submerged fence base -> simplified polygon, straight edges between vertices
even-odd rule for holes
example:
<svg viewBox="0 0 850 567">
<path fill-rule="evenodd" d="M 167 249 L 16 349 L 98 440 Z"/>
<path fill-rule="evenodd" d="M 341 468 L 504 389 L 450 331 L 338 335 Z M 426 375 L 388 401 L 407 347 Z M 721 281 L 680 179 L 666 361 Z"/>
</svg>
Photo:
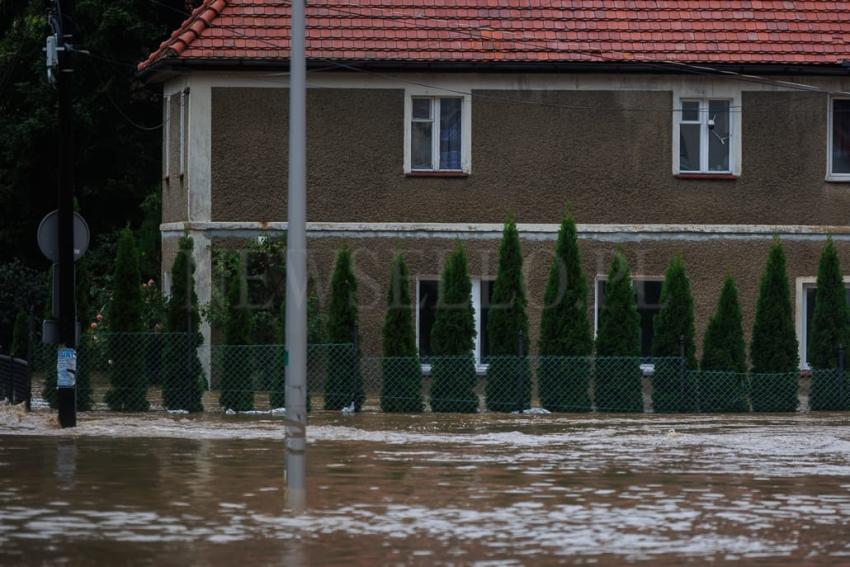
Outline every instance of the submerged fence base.
<svg viewBox="0 0 850 567">
<path fill-rule="evenodd" d="M 492 357 L 477 365 L 472 356 L 429 357 L 424 365 L 417 357 L 397 358 L 358 356 L 352 344 L 316 344 L 308 346 L 307 383 L 310 409 L 413 413 L 422 411 L 472 413 L 482 411 L 512 412 L 540 407 L 552 412 L 640 413 L 850 411 L 850 378 L 845 371 L 836 369 L 815 370 L 805 373 L 752 374 L 687 369 L 681 358 L 655 358 L 516 356 Z M 159 333 L 86 335 L 78 350 L 78 410 L 165 411 L 266 411 L 285 406 L 284 372 L 286 351 L 284 345 L 199 346 L 197 338 L 184 334 Z M 55 405 L 55 347 L 39 346 L 32 361 L 35 396 Z M 199 360 L 210 357 L 210 375 L 206 375 Z"/>
</svg>

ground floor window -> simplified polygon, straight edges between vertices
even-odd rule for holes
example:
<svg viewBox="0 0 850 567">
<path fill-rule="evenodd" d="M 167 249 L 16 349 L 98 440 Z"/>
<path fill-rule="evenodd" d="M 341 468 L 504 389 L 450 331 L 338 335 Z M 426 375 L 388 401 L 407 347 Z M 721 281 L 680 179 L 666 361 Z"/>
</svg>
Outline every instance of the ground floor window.
<svg viewBox="0 0 850 567">
<path fill-rule="evenodd" d="M 804 367 L 809 367 L 809 358 L 808 353 L 809 339 L 812 335 L 813 327 L 813 321 L 816 304 L 816 295 L 817 289 L 816 284 L 803 284 L 802 305 L 802 320 L 803 318 L 802 332 L 800 338 L 801 365 Z M 850 282 L 845 282 L 846 295 L 848 303 L 850 304 Z"/>
<path fill-rule="evenodd" d="M 424 278 L 417 281 L 417 337 L 419 353 L 423 363 L 428 363 L 428 358 L 432 355 L 431 334 L 436 316 L 439 282 L 437 278 Z M 487 320 L 493 288 L 493 280 L 479 278 L 473 278 L 471 296 L 475 319 L 475 327 L 477 335 L 475 341 L 474 354 L 478 363 L 485 362 L 488 355 L 487 326 Z"/>
<path fill-rule="evenodd" d="M 635 292 L 637 307 L 640 318 L 641 340 L 641 356 L 651 356 L 653 333 L 654 318 L 660 309 L 660 297 L 663 278 L 644 278 L 633 278 L 633 287 Z M 604 305 L 605 295 L 606 279 L 602 278 L 597 280 L 595 294 L 595 311 L 594 315 L 595 327 L 598 331 L 599 313 Z"/>
</svg>

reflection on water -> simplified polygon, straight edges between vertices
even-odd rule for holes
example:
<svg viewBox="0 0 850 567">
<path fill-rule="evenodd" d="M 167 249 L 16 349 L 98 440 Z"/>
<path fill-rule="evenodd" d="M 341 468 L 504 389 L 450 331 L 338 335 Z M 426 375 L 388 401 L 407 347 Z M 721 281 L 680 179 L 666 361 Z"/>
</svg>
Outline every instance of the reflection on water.
<svg viewBox="0 0 850 567">
<path fill-rule="evenodd" d="M 429 564 L 497 561 L 509 565 L 548 562 L 677 564 L 708 559 L 775 564 L 850 563 L 850 420 L 842 416 L 723 417 L 669 417 L 440 416 L 318 415 L 308 431 L 306 510 L 300 516 L 289 512 L 283 474 L 283 424 L 272 417 L 193 418 L 93 416 L 82 420 L 77 431 L 57 430 L 37 416 L 26 422 L 0 423 L 0 564 L 37 564 L 67 560 L 75 563 L 226 564 Z"/>
</svg>

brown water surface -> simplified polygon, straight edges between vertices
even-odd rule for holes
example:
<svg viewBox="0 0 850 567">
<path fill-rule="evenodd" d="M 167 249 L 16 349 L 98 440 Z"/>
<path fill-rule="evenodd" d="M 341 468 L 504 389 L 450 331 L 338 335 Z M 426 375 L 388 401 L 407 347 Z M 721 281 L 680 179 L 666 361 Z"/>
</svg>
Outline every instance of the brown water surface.
<svg viewBox="0 0 850 567">
<path fill-rule="evenodd" d="M 56 430 L 48 414 L 16 415 L 0 413 L 0 562 L 4 564 L 310 565 L 449 564 L 604 564 L 649 563 L 662 566 L 705 562 L 777 565 L 850 564 L 850 418 L 838 415 L 810 416 L 530 416 L 485 414 L 469 416 L 314 415 L 309 429 L 307 510 L 300 516 L 287 511 L 283 475 L 282 421 L 274 415 L 199 417 L 156 415 L 129 417 L 106 414 L 83 416 L 76 431 Z"/>
</svg>

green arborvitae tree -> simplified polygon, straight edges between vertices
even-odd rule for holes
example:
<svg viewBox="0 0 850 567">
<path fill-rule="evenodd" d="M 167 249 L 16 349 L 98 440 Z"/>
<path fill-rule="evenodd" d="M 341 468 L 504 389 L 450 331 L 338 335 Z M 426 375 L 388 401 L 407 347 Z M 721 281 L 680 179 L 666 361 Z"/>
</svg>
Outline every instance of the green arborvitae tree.
<svg viewBox="0 0 850 567">
<path fill-rule="evenodd" d="M 735 281 L 731 275 L 726 275 L 716 309 L 709 322 L 704 337 L 702 362 L 699 376 L 700 410 L 712 412 L 746 412 L 749 406 L 745 385 L 746 357 L 742 318 Z"/>
<path fill-rule="evenodd" d="M 642 383 L 640 364 L 640 321 L 627 261 L 622 251 L 617 250 L 614 254 L 605 288 L 605 297 L 604 304 L 599 314 L 599 324 L 596 344 L 597 356 L 595 364 L 595 401 L 597 410 L 612 412 L 643 412 Z"/>
<path fill-rule="evenodd" d="M 254 409 L 254 386 L 248 362 L 247 350 L 250 343 L 251 323 L 245 299 L 245 289 L 243 282 L 245 274 L 242 263 L 238 255 L 234 254 L 232 260 L 233 270 L 228 274 L 224 339 L 225 345 L 222 350 L 222 373 L 220 387 L 220 406 L 226 410 L 239 411 L 249 411 Z"/>
<path fill-rule="evenodd" d="M 505 225 L 499 251 L 499 262 L 487 324 L 490 360 L 485 392 L 487 408 L 492 411 L 521 411 L 531 407 L 531 374 L 527 355 L 529 343 L 528 334 L 527 304 L 522 269 L 522 256 L 518 232 L 514 220 L 509 218 Z"/>
<path fill-rule="evenodd" d="M 471 285 L 466 256 L 459 240 L 453 252 L 449 255 L 442 273 L 438 294 L 438 303 L 431 335 L 432 357 L 432 374 L 431 407 L 434 412 L 474 413 L 478 410 L 479 402 L 475 389 L 477 379 L 473 349 L 476 334 L 471 296 Z"/>
<path fill-rule="evenodd" d="M 655 361 L 656 368 L 653 380 L 653 408 L 656 413 L 690 411 L 697 409 L 695 388 L 692 382 L 693 373 L 688 371 L 696 368 L 693 299 L 691 293 L 690 283 L 682 256 L 677 254 L 669 264 L 666 271 L 660 298 L 661 307 L 654 320 L 652 350 Z M 684 362 L 680 359 L 682 346 L 684 346 Z"/>
<path fill-rule="evenodd" d="M 329 367 L 326 375 L 325 392 L 325 409 L 340 410 L 353 404 L 355 411 L 360 411 L 365 397 L 359 365 L 359 346 L 348 347 L 355 342 L 358 324 L 357 284 L 353 271 L 351 252 L 346 245 L 338 252 L 331 284 L 331 299 L 328 307 L 327 328 L 328 341 L 337 346 L 329 347 Z"/>
<path fill-rule="evenodd" d="M 386 412 L 422 412 L 423 406 L 421 369 L 417 353 L 412 301 L 410 294 L 410 280 L 407 267 L 400 253 L 396 253 L 392 263 L 388 297 L 388 305 L 383 330 L 383 341 L 381 409 Z"/>
<path fill-rule="evenodd" d="M 577 412 L 590 411 L 591 403 L 589 394 L 590 372 L 589 357 L 593 350 L 593 338 L 587 314 L 587 285 L 578 248 L 576 224 L 568 213 L 562 221 L 557 242 L 556 249 L 545 292 L 538 347 L 541 359 L 538 370 L 539 394 L 542 407 L 550 411 L 561 412 Z"/>
<path fill-rule="evenodd" d="M 810 409 L 815 410 L 846 410 L 850 405 L 848 394 L 850 387 L 845 373 L 838 372 L 837 350 L 839 345 L 847 347 L 850 336 L 850 315 L 838 255 L 830 236 L 820 258 L 817 282 L 816 297 L 811 336 L 808 346 L 808 358 L 813 370 L 810 397 Z"/>
<path fill-rule="evenodd" d="M 753 411 L 794 412 L 798 405 L 797 391 L 798 379 L 798 344 L 795 332 L 793 314 L 790 298 L 784 251 L 777 236 L 770 249 L 767 262 L 761 279 L 750 348 L 750 358 L 752 365 L 751 389 Z"/>
<path fill-rule="evenodd" d="M 147 411 L 150 407 L 146 397 L 148 379 L 144 374 L 143 354 L 144 350 L 139 342 L 142 337 L 139 333 L 143 330 L 141 314 L 142 304 L 138 258 L 133 235 L 129 228 L 125 228 L 121 233 L 118 243 L 113 280 L 112 297 L 108 313 L 108 321 L 110 332 L 107 340 L 110 361 L 111 388 L 106 395 L 105 401 L 113 411 Z"/>
<path fill-rule="evenodd" d="M 169 334 L 163 346 L 163 365 L 164 373 L 162 387 L 163 404 L 166 409 L 194 412 L 203 411 L 202 398 L 206 383 L 203 370 L 197 351 L 203 340 L 199 330 L 200 322 L 197 296 L 195 290 L 195 264 L 193 258 L 193 239 L 189 236 L 185 236 L 180 239 L 178 252 L 172 265 L 172 283 L 166 311 L 166 327 Z"/>
</svg>

